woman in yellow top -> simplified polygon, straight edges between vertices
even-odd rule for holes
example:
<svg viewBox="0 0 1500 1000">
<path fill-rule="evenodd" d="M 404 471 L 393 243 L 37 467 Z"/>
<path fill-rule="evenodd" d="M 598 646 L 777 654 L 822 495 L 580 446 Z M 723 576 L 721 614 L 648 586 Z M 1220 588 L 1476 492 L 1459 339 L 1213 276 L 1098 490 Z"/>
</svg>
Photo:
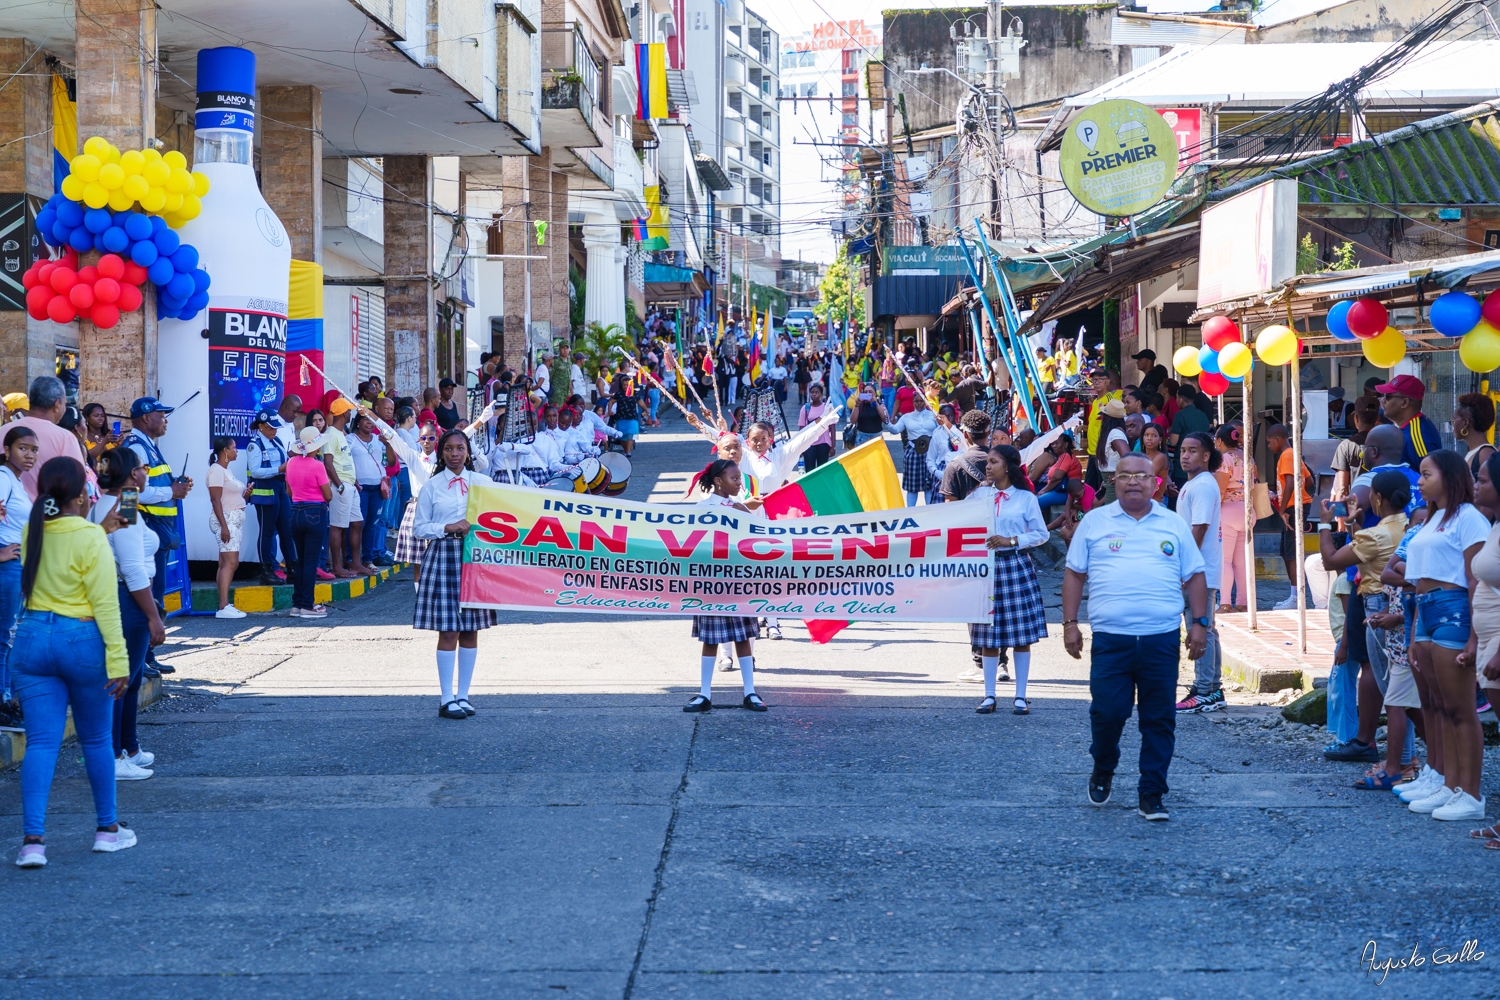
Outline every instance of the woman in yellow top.
<svg viewBox="0 0 1500 1000">
<path fill-rule="evenodd" d="M 37 868 L 47 864 L 43 842 L 46 810 L 70 704 L 98 816 L 93 851 L 112 852 L 135 846 L 135 833 L 117 823 L 112 700 L 123 695 L 128 685 L 129 669 L 118 598 L 116 565 L 105 531 L 119 524 L 118 518 L 103 527 L 85 519 L 89 507 L 83 465 L 69 456 L 47 460 L 38 474 L 38 494 L 24 533 L 22 555 L 23 610 L 14 633 L 9 662 L 15 692 L 23 707 L 28 746 L 21 770 L 24 842 L 16 865 Z"/>
</svg>

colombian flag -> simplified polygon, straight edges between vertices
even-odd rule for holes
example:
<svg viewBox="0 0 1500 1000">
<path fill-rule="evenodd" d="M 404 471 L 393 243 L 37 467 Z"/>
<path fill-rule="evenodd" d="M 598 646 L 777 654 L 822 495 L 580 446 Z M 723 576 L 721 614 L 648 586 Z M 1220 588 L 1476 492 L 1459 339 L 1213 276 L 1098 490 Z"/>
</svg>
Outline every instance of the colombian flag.
<svg viewBox="0 0 1500 1000">
<path fill-rule="evenodd" d="M 642 120 L 663 119 L 669 117 L 667 91 L 666 68 L 666 44 L 662 43 L 636 44 L 636 62 L 638 78 L 638 96 L 637 117 Z"/>
<path fill-rule="evenodd" d="M 302 362 L 307 359 L 320 368 L 325 365 L 324 344 L 324 307 L 323 268 L 317 263 L 291 260 L 288 312 L 284 395 L 299 395 L 306 409 L 311 409 L 324 394 L 324 380 L 321 374 Z M 356 369 L 359 361 L 357 356 L 353 360 Z"/>
<path fill-rule="evenodd" d="M 905 499 L 893 460 L 884 441 L 878 438 L 851 450 L 796 480 L 777 489 L 765 497 L 763 508 L 771 520 L 904 508 Z M 806 620 L 805 624 L 814 643 L 824 643 L 848 625 L 848 621 Z"/>
<path fill-rule="evenodd" d="M 55 74 L 52 78 L 52 111 L 54 154 L 53 159 L 54 190 L 60 191 L 62 181 L 69 175 L 71 161 L 78 153 L 77 130 L 77 104 L 69 96 L 67 81 Z"/>
</svg>

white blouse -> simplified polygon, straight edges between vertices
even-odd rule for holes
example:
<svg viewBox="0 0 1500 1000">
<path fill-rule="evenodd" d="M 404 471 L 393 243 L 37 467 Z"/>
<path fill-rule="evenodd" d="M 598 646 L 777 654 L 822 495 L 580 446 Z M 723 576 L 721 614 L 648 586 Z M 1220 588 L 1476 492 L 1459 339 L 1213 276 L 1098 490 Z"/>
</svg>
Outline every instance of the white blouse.
<svg viewBox="0 0 1500 1000">
<path fill-rule="evenodd" d="M 764 455 L 757 455 L 745 445 L 739 465 L 748 485 L 753 479 L 755 495 L 765 496 L 786 483 L 792 470 L 803 453 L 822 437 L 827 428 L 837 423 L 839 416 L 838 408 L 834 407 L 786 441 L 773 447 Z"/>
<path fill-rule="evenodd" d="M 1040 546 L 1048 540 L 1049 534 L 1035 495 L 1014 486 L 1002 492 L 987 484 L 976 488 L 964 502 L 988 504 L 992 511 L 992 523 L 991 534 L 1017 538 L 1017 550 Z"/>
<path fill-rule="evenodd" d="M 431 477 L 417 498 L 417 509 L 414 526 L 414 537 L 425 539 L 439 539 L 445 536 L 445 525 L 466 519 L 469 489 L 475 485 L 494 485 L 493 479 L 483 474 L 466 470 L 457 476 L 445 468 Z"/>
</svg>

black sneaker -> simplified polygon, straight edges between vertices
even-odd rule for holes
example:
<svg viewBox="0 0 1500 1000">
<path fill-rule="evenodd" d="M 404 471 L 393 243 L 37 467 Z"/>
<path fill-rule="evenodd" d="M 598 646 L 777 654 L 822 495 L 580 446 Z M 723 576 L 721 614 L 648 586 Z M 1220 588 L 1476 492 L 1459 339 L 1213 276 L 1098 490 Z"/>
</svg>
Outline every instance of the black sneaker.
<svg viewBox="0 0 1500 1000">
<path fill-rule="evenodd" d="M 1103 806 L 1109 801 L 1112 789 L 1113 774 L 1095 770 L 1091 775 L 1088 786 L 1088 797 L 1091 804 L 1097 806 Z"/>
<path fill-rule="evenodd" d="M 1151 821 L 1165 821 L 1169 819 L 1168 811 L 1162 802 L 1162 795 L 1154 793 L 1144 793 L 1139 796 L 1138 813 L 1145 819 Z"/>
</svg>

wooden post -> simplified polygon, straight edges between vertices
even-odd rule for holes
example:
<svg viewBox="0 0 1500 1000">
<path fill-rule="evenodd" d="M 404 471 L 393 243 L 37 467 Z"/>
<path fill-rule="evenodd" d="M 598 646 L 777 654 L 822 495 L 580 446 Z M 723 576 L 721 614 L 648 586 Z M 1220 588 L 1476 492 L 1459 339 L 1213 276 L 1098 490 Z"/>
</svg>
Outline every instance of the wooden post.
<svg viewBox="0 0 1500 1000">
<path fill-rule="evenodd" d="M 1294 521 L 1297 535 L 1294 584 L 1297 589 L 1297 628 L 1299 652 L 1306 654 L 1306 598 L 1304 582 L 1305 562 L 1302 495 L 1303 489 L 1301 446 L 1302 441 L 1300 377 L 1300 343 L 1290 365 L 1291 387 L 1291 412 L 1289 421 L 1291 425 L 1293 460 Z"/>
<path fill-rule="evenodd" d="M 1248 625 L 1252 632 L 1257 630 L 1256 577 L 1254 531 L 1255 518 L 1254 511 L 1253 482 L 1255 469 L 1253 447 L 1254 434 L 1253 387 L 1254 369 L 1252 364 L 1252 369 L 1245 377 L 1242 383 L 1242 421 L 1244 425 L 1242 439 L 1244 462 L 1242 477 L 1244 492 L 1246 583 L 1246 593 L 1241 595 L 1241 599 L 1246 603 L 1248 612 Z M 1248 338 L 1243 326 L 1243 314 L 1240 319 L 1241 336 Z"/>
</svg>

